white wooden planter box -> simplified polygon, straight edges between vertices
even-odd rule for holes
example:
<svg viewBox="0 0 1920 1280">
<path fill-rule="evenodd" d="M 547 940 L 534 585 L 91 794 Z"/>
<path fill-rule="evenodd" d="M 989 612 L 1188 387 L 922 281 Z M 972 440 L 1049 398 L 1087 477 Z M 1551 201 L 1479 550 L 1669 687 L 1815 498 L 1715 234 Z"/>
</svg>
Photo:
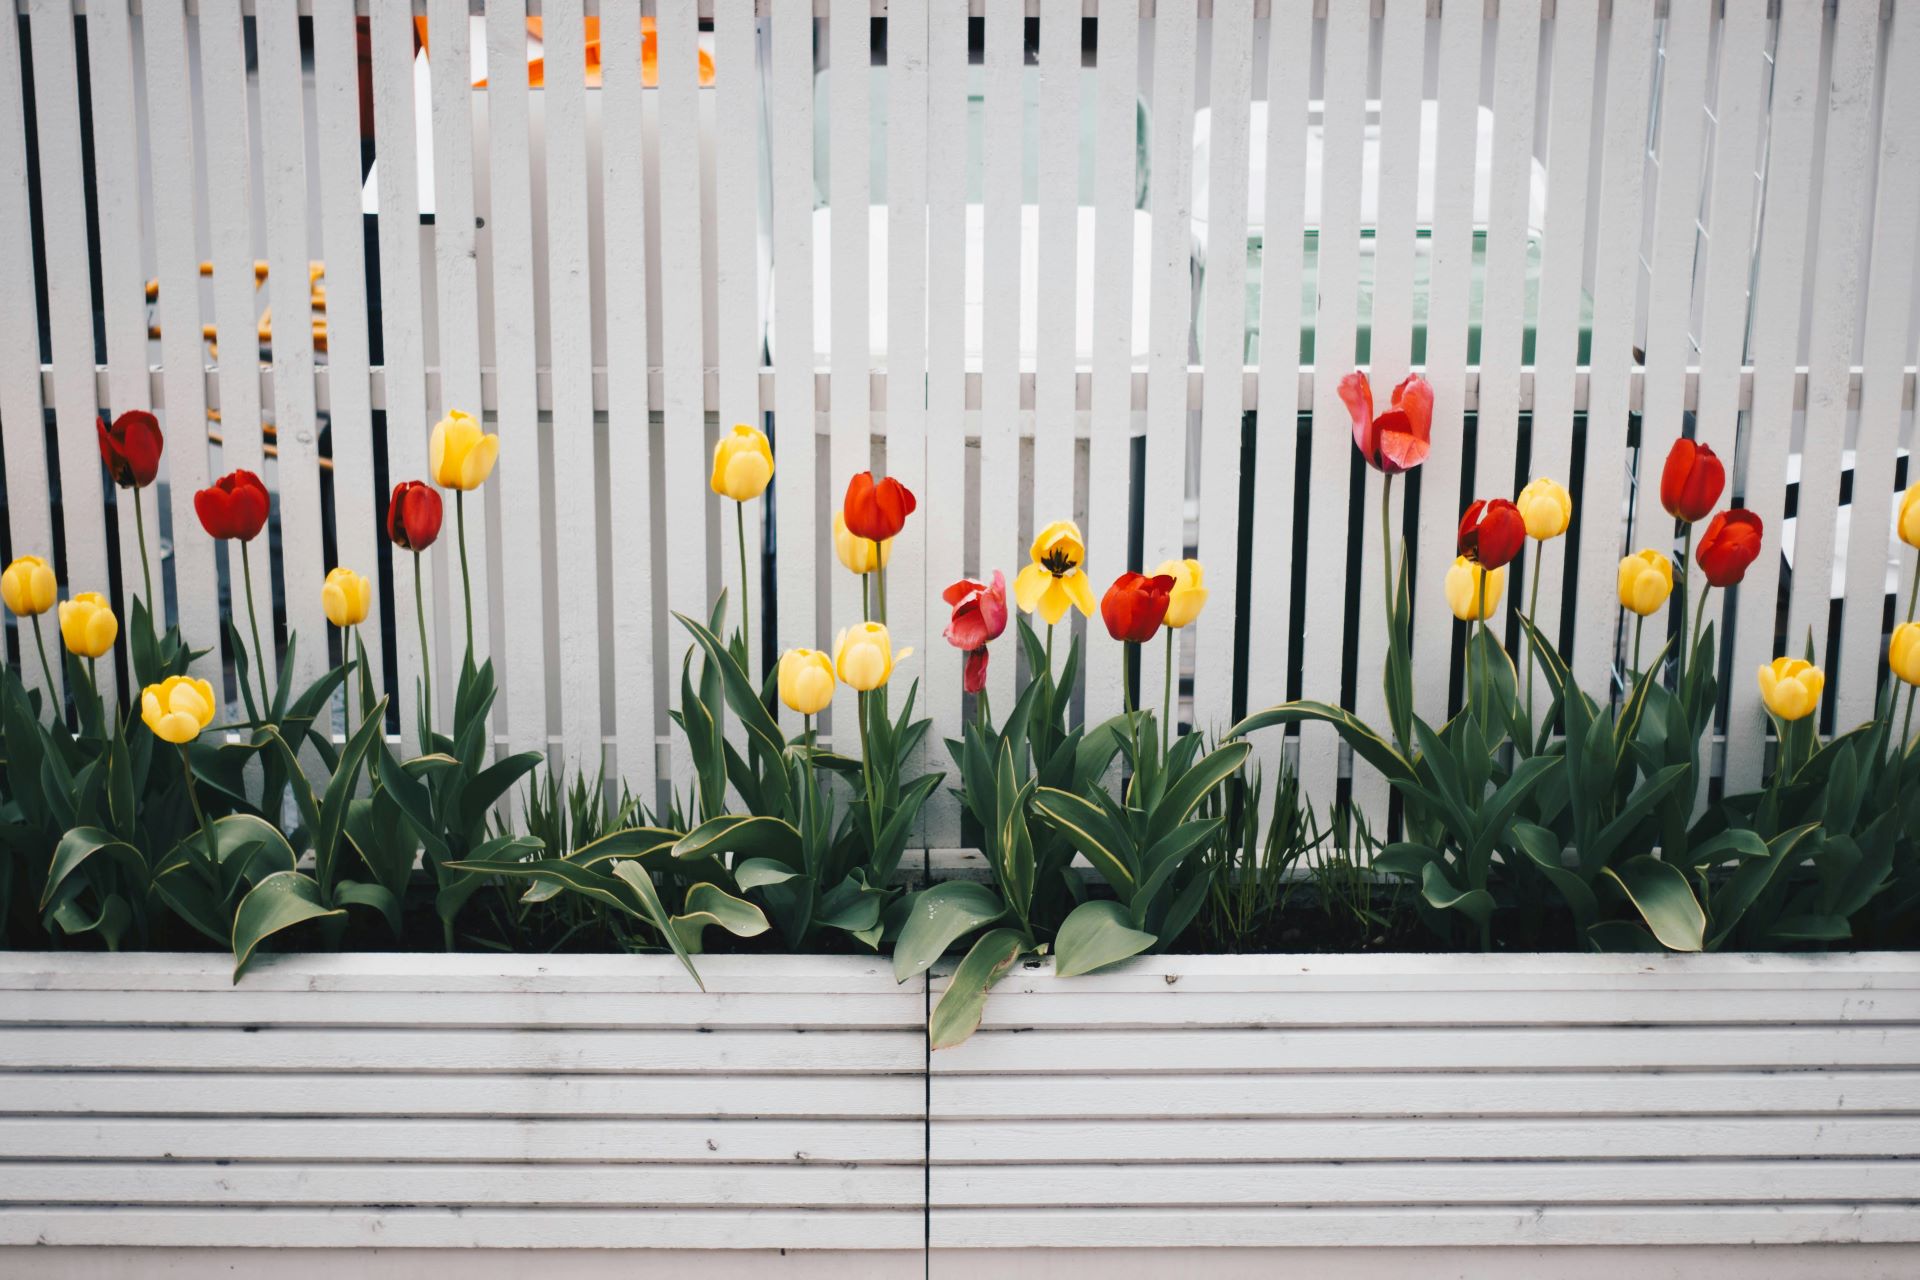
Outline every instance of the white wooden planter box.
<svg viewBox="0 0 1920 1280">
<path fill-rule="evenodd" d="M 394 1276 L 456 1264 L 470 1277 L 593 1265 L 627 1276 L 674 1258 L 722 1275 L 1144 1275 L 1404 1275 L 1412 1246 L 1470 1276 L 1611 1275 L 1671 1250 L 1694 1275 L 1920 1275 L 1920 955 L 1652 957 L 1523 956 L 1161 957 L 1062 982 L 1046 963 L 1016 968 L 992 995 L 981 1031 L 959 1049 L 925 1052 L 926 986 L 898 985 L 877 959 L 708 956 L 703 995 L 670 958 L 392 955 L 270 957 L 233 988 L 224 956 L 0 954 L 0 1274 L 144 1274 L 161 1247 L 189 1274 L 277 1247 L 276 1274 L 338 1274 L 384 1257 Z M 1838 1252 L 1759 1248 L 1822 1243 Z"/>
</svg>

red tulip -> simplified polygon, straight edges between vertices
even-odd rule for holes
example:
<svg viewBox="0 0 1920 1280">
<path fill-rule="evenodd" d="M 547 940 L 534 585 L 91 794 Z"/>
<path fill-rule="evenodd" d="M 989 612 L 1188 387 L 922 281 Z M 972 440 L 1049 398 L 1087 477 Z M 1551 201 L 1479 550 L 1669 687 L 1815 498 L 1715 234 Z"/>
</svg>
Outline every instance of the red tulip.
<svg viewBox="0 0 1920 1280">
<path fill-rule="evenodd" d="M 967 652 L 963 667 L 963 692 L 971 694 L 978 694 L 985 688 L 990 650 L 983 646 Z"/>
<path fill-rule="evenodd" d="M 1725 484 L 1725 468 L 1710 447 L 1682 437 L 1674 443 L 1663 468 L 1660 493 L 1662 505 L 1674 518 L 1690 524 L 1707 516 L 1718 501 Z"/>
<path fill-rule="evenodd" d="M 154 415 L 146 411 L 130 410 L 118 416 L 110 427 L 103 418 L 96 421 L 100 454 L 115 484 L 120 487 L 142 488 L 154 482 L 164 446 L 163 434 Z"/>
<path fill-rule="evenodd" d="M 443 512 L 442 500 L 438 492 L 421 481 L 407 481 L 395 486 L 391 497 L 387 520 L 387 535 L 399 547 L 417 552 L 426 549 L 436 540 L 441 527 Z"/>
<path fill-rule="evenodd" d="M 945 589 L 942 598 L 954 608 L 944 634 L 946 640 L 955 647 L 969 651 L 979 649 L 1003 633 L 1008 619 L 1004 574 L 995 570 L 991 585 L 963 578 Z"/>
<path fill-rule="evenodd" d="M 1356 445 L 1367 464 L 1387 474 L 1396 474 L 1420 465 L 1428 456 L 1434 394 L 1430 384 L 1419 375 L 1408 375 L 1392 392 L 1389 410 L 1375 418 L 1370 382 L 1365 374 L 1355 370 L 1342 379 L 1337 390 L 1352 417 Z"/>
<path fill-rule="evenodd" d="M 1738 584 L 1761 552 L 1764 527 L 1759 516 L 1747 509 L 1735 508 L 1716 514 L 1696 547 L 1696 558 L 1710 585 L 1723 588 Z"/>
<path fill-rule="evenodd" d="M 1489 572 L 1507 565 L 1518 555 L 1527 538 L 1525 520 L 1514 503 L 1505 499 L 1475 500 L 1464 514 L 1459 526 L 1457 552 Z"/>
<path fill-rule="evenodd" d="M 1165 618 L 1175 580 L 1169 575 L 1148 576 L 1128 571 L 1117 577 L 1101 601 L 1101 613 L 1111 636 L 1117 640 L 1129 643 L 1145 643 L 1156 635 Z"/>
<path fill-rule="evenodd" d="M 849 531 L 859 537 L 881 542 L 895 537 L 903 527 L 907 516 L 916 509 L 916 501 L 911 491 L 891 476 L 875 482 L 871 471 L 863 471 L 852 478 L 847 489 L 843 507 L 844 521 Z"/>
<path fill-rule="evenodd" d="M 194 494 L 195 511 L 205 531 L 215 539 L 235 539 L 248 543 L 261 532 L 267 522 L 271 503 L 267 489 L 257 474 L 244 470 L 236 470 Z"/>
</svg>

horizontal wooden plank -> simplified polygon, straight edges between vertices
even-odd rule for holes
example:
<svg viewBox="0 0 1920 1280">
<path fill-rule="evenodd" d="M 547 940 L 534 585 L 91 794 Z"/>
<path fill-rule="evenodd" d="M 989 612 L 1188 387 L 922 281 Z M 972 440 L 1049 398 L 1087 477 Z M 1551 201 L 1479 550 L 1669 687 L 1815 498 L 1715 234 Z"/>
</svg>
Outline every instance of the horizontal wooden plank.
<svg viewBox="0 0 1920 1280">
<path fill-rule="evenodd" d="M 1174 1035 L 1055 1031 L 980 1032 L 963 1044 L 931 1055 L 933 1073 L 1031 1072 L 1114 1073 L 1224 1071 L 1250 1072 L 1488 1070 L 1492 1071 L 1760 1067 L 1909 1067 L 1920 1065 L 1920 1029 L 1909 1026 L 1787 1026 L 1770 1028 L 1467 1028 L 1444 1030 L 1339 1029 L 1190 1031 Z"/>
<path fill-rule="evenodd" d="M 595 991 L 700 995 L 700 989 L 672 956 L 607 954 L 527 955 L 412 953 L 305 953 L 256 958 L 239 984 L 233 983 L 231 957 L 210 953 L 140 953 L 0 952 L 0 990 L 376 991 L 575 992 Z M 918 992 L 917 981 L 895 984 L 888 962 L 874 957 L 818 955 L 711 955 L 698 958 L 706 994 Z"/>
<path fill-rule="evenodd" d="M 1111 1161 L 1145 1164 L 1211 1161 L 1530 1159 L 1590 1160 L 1743 1157 L 1904 1157 L 1920 1150 L 1920 1119 L 1907 1117 L 1788 1115 L 1763 1117 L 1631 1116 L 1569 1120 L 1526 1117 L 1468 1118 L 1239 1120 L 1232 1122 L 1141 1119 L 1131 1122 L 933 1120 L 930 1136 L 931 1163 L 1012 1164 Z"/>
<path fill-rule="evenodd" d="M 1601 1073 L 1381 1073 L 1292 1074 L 1268 1087 L 1254 1087 L 1245 1074 L 1145 1075 L 936 1075 L 930 1083 L 928 1109 L 942 1120 L 997 1119 L 1235 1119 L 1243 1117 L 1426 1117 L 1456 1115 L 1742 1115 L 1776 1113 L 1920 1113 L 1920 1072 L 1712 1071 L 1645 1072 L 1624 1070 Z"/>
<path fill-rule="evenodd" d="M 212 1119 L 60 1117 L 0 1119 L 0 1149 L 13 1159 L 86 1160 L 468 1161 L 739 1164 L 841 1162 L 919 1163 L 924 1154 L 923 1125 L 917 1121 L 560 1120 L 402 1119 Z"/>
<path fill-rule="evenodd" d="M 84 1161 L 70 1162 L 0 1163 L 0 1203 L 141 1205 L 318 1206 L 360 1207 L 372 1201 L 395 1207 L 446 1206 L 608 1207 L 920 1208 L 924 1199 L 924 1175 L 917 1165 L 673 1165 L 558 1165 L 504 1168 L 497 1164 L 235 1163 L 131 1163 Z"/>
<path fill-rule="evenodd" d="M 83 1245 L 138 1245 L 148 1249 L 176 1247 L 379 1248 L 648 1249 L 918 1249 L 924 1240 L 925 1218 L 922 1210 L 789 1211 L 739 1210 L 554 1210 L 440 1209 L 391 1210 L 182 1208 L 102 1210 L 34 1206 L 0 1209 L 0 1244 Z"/>
<path fill-rule="evenodd" d="M 436 1029 L 512 1027 L 602 1029 L 847 1029 L 918 1030 L 925 1017 L 924 995 L 911 991 L 825 992 L 713 992 L 607 993 L 418 991 L 414 992 L 260 991 L 245 987 L 223 991 L 12 991 L 0 996 L 0 1024 L 233 1026 L 430 1027 Z"/>
<path fill-rule="evenodd" d="M 955 1208 L 1132 1205 L 1158 1208 L 1223 1206 L 1631 1203 L 1854 1202 L 1920 1200 L 1920 1162 L 1905 1160 L 1788 1161 L 1450 1161 L 1338 1163 L 1052 1164 L 1025 1166 L 945 1166 L 932 1169 L 930 1198 L 936 1209 Z"/>
<path fill-rule="evenodd" d="M 47 1071 L 0 1073 L 0 1114 L 232 1116 L 386 1116 L 512 1118 L 554 1117 L 607 1119 L 689 1117 L 737 1118 L 924 1119 L 925 1083 L 919 1075 L 630 1075 L 382 1074 L 374 1086 L 361 1074 L 138 1072 L 107 1070 L 81 1073 Z"/>
<path fill-rule="evenodd" d="M 0 1069 L 117 1069 L 134 1070 L 496 1072 L 739 1072 L 784 1074 L 922 1071 L 925 1032 L 795 1031 L 780 1032 L 620 1031 L 493 1031 L 418 1029 L 283 1030 L 269 1027 L 254 1031 L 235 1029 L 106 1029 L 92 1028 L 16 1029 L 0 1037 Z"/>
<path fill-rule="evenodd" d="M 1342 1246 L 1364 1241 L 1375 1245 L 1430 1247 L 1484 1245 L 1634 1245 L 1907 1243 L 1920 1238 L 1920 1207 L 1838 1203 L 1800 1206 L 1538 1206 L 1490 1208 L 1423 1207 L 1418 1210 L 1325 1207 L 1273 1209 L 1183 1208 L 934 1210 L 930 1216 L 929 1243 L 932 1248 L 1022 1248 L 1234 1246 Z"/>
</svg>

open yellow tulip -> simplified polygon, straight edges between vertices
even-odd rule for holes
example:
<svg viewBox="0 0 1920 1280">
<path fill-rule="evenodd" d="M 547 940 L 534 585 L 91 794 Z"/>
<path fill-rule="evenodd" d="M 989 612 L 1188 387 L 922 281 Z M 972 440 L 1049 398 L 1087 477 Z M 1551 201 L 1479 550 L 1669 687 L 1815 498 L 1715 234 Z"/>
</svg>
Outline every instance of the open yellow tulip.
<svg viewBox="0 0 1920 1280">
<path fill-rule="evenodd" d="M 778 689 L 781 700 L 789 709 L 804 716 L 819 715 L 831 703 L 835 688 L 834 664 L 825 652 L 795 647 L 782 655 L 778 667 Z"/>
<path fill-rule="evenodd" d="M 1528 484 L 1517 497 L 1515 504 L 1521 514 L 1529 536 L 1540 541 L 1550 540 L 1565 533 L 1570 523 L 1572 508 L 1572 498 L 1563 486 L 1550 478 L 1540 477 Z"/>
<path fill-rule="evenodd" d="M 94 591 L 79 594 L 59 605 L 59 620 L 63 642 L 68 650 L 78 656 L 96 659 L 110 651 L 118 633 L 117 619 L 104 596 Z"/>
<path fill-rule="evenodd" d="M 855 574 L 866 575 L 886 566 L 890 561 L 892 538 L 879 542 L 854 534 L 847 528 L 843 513 L 836 511 L 832 517 L 832 537 L 837 557 L 844 566 Z"/>
<path fill-rule="evenodd" d="M 1165 561 L 1148 576 L 1171 576 L 1175 581 L 1169 596 L 1169 605 L 1164 621 L 1166 627 L 1178 629 L 1186 627 L 1195 621 L 1207 603 L 1209 592 L 1204 583 L 1204 571 L 1200 561 L 1193 559 Z"/>
<path fill-rule="evenodd" d="M 327 617 L 333 625 L 343 628 L 360 624 L 367 617 L 370 607 L 372 586 L 367 578 L 347 568 L 337 567 L 329 571 L 322 588 L 322 603 Z"/>
<path fill-rule="evenodd" d="M 15 559 L 0 576 L 0 595 L 8 609 L 18 616 L 38 616 L 52 607 L 57 597 L 57 582 L 52 569 L 40 556 L 24 555 Z"/>
<path fill-rule="evenodd" d="M 215 700 L 211 686 L 206 680 L 187 676 L 173 676 L 160 683 L 146 686 L 141 697 L 142 720 L 154 734 L 166 742 L 179 745 L 193 741 L 211 721 L 215 710 Z"/>
<path fill-rule="evenodd" d="M 1667 601 L 1673 589 L 1674 570 L 1669 558 L 1657 550 L 1644 549 L 1621 560 L 1618 572 L 1618 596 L 1622 606 L 1642 617 L 1651 615 Z"/>
<path fill-rule="evenodd" d="M 729 432 L 721 437 L 715 448 L 710 487 L 717 494 L 741 503 L 759 497 L 769 485 L 774 473 L 774 459 L 768 438 L 760 431 L 744 423 L 734 425 Z"/>
<path fill-rule="evenodd" d="M 1058 623 L 1070 606 L 1079 608 L 1083 615 L 1091 618 L 1096 606 L 1096 600 L 1083 566 L 1086 545 L 1074 521 L 1054 521 L 1041 530 L 1030 548 L 1032 563 L 1020 570 L 1013 584 L 1018 608 L 1030 614 L 1037 610 L 1048 626 Z"/>
<path fill-rule="evenodd" d="M 886 685 L 896 664 L 912 655 L 911 647 L 894 654 L 886 625 L 868 620 L 839 632 L 835 642 L 834 667 L 841 681 L 860 692 L 868 692 Z"/>
<path fill-rule="evenodd" d="M 465 492 L 478 488 L 489 476 L 498 455 L 499 439 L 497 435 L 483 433 L 479 423 L 472 415 L 453 409 L 433 427 L 430 443 L 430 469 L 437 485 Z"/>
<path fill-rule="evenodd" d="M 1920 623 L 1903 622 L 1894 629 L 1889 645 L 1888 658 L 1890 667 L 1896 677 L 1911 685 L 1920 686 Z"/>
<path fill-rule="evenodd" d="M 1492 615 L 1502 596 L 1507 571 L 1504 566 L 1489 573 L 1480 565 L 1460 555 L 1447 571 L 1444 581 L 1444 591 L 1450 608 L 1456 617 L 1467 622 L 1483 621 Z"/>
<path fill-rule="evenodd" d="M 1782 721 L 1798 721 L 1817 710 L 1824 687 L 1824 675 L 1821 670 L 1805 660 L 1783 656 L 1758 669 L 1758 683 L 1763 700 L 1768 709 Z"/>
</svg>

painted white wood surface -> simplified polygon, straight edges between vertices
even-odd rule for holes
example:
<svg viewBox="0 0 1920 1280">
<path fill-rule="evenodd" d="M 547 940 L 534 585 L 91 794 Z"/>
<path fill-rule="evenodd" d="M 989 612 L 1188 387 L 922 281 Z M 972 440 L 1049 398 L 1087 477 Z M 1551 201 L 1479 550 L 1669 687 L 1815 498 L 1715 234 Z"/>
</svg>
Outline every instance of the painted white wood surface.
<svg viewBox="0 0 1920 1280">
<path fill-rule="evenodd" d="M 1725 776 L 1736 789 L 1758 781 L 1768 748 L 1748 673 L 1787 636 L 1825 635 L 1836 579 L 1845 589 L 1830 689 L 1838 721 L 1858 719 L 1879 688 L 1892 460 L 1911 440 L 1915 201 L 1907 75 L 1914 47 L 1906 5 L 1597 6 L 1253 3 L 1179 6 L 978 0 L 985 46 L 971 64 L 958 7 L 895 15 L 882 45 L 871 5 L 658 5 L 659 84 L 635 75 L 636 6 L 579 0 L 603 25 L 602 85 L 581 77 L 572 4 L 554 6 L 546 85 L 526 85 L 525 0 L 495 0 L 468 31 L 461 4 L 315 0 L 313 64 L 293 67 L 288 27 L 247 0 L 188 5 L 87 0 L 87 41 L 75 40 L 73 0 L 13 0 L 43 102 L 28 132 L 16 57 L 0 90 L 10 174 L 37 148 L 43 210 L 83 203 L 82 105 L 90 106 L 102 294 L 94 317 L 83 221 L 42 216 L 46 280 L 38 279 L 24 182 L 0 209 L 8 337 L 0 370 L 12 551 L 53 553 L 70 589 L 104 586 L 114 536 L 124 605 L 136 570 L 127 495 L 109 526 L 87 429 L 93 415 L 151 403 L 169 434 L 164 485 L 144 494 L 161 593 L 196 644 L 218 639 L 217 550 L 199 534 L 190 497 L 218 471 L 261 461 L 263 418 L 283 429 L 273 465 L 284 561 L 271 569 L 309 676 L 324 649 L 313 597 L 327 528 L 340 564 L 374 567 L 385 495 L 373 493 L 377 448 L 391 479 L 420 472 L 429 423 L 452 404 L 480 408 L 502 431 L 506 460 L 471 510 L 480 648 L 500 669 L 499 742 L 607 766 L 636 786 L 677 775 L 661 671 L 685 647 L 666 611 L 697 610 L 738 573 L 732 521 L 705 489 L 712 426 L 771 415 L 780 467 L 766 526 L 747 531 L 755 618 L 777 618 L 775 647 L 827 644 L 857 606 L 822 529 L 855 467 L 871 459 L 920 493 L 891 577 L 896 642 L 924 655 L 931 765 L 966 713 L 936 591 L 965 572 L 1017 571 L 1029 526 L 1069 513 L 1084 520 L 1096 593 L 1128 562 L 1137 521 L 1144 569 L 1198 544 L 1215 597 L 1182 655 L 1204 727 L 1283 698 L 1296 661 L 1308 694 L 1379 712 L 1378 553 L 1343 559 L 1352 527 L 1372 535 L 1379 477 L 1354 512 L 1338 382 L 1363 324 L 1381 396 L 1413 364 L 1418 326 L 1438 398 L 1432 458 L 1419 474 L 1415 646 L 1437 655 L 1455 634 L 1438 592 L 1462 489 L 1502 493 L 1523 445 L 1532 474 L 1581 475 L 1579 537 L 1547 551 L 1541 608 L 1552 619 L 1570 588 L 1575 673 L 1597 692 L 1613 670 L 1617 556 L 1654 537 L 1647 491 L 1666 441 L 1690 428 L 1741 460 L 1735 490 L 1768 524 L 1767 550 L 1733 607 Z M 424 560 L 441 720 L 462 628 L 450 536 Z M 364 258 L 356 16 L 369 15 L 381 274 Z M 408 556 L 383 584 L 404 709 L 419 671 Z M 1093 623 L 1083 693 L 1089 718 L 1119 709 L 1120 657 Z M 293 321 L 306 260 L 326 262 L 328 345 L 309 354 Z M 1353 768 L 1327 736 L 1308 735 L 1306 794 L 1323 808 Z M 1303 232 L 1317 234 L 1316 368 L 1299 366 Z M 834 249 L 827 356 L 814 361 L 812 272 L 815 235 Z M 1256 412 L 1250 524 L 1238 526 L 1236 427 Z M 1804 441 L 1791 578 L 1780 555 L 1789 459 Z M 1437 189 L 1418 194 L 1417 114 L 1434 100 Z M 1293 607 L 1295 494 L 1308 495 L 1306 605 Z M 1446 673 L 1423 662 L 1415 696 L 1429 718 L 1445 713 Z M 1151 244 L 1148 315 L 1132 316 L 1134 238 Z M 1860 448 L 1858 513 L 1834 519 L 1850 440 Z M 1196 295 L 1194 209 L 1204 186 L 1213 246 Z M 1241 270 L 1259 287 L 1258 343 L 1239 339 Z M 263 300 L 281 320 L 269 362 L 248 338 Z M 958 842 L 945 793 L 928 808 L 928 843 Z M 367 294 L 380 300 L 385 364 L 368 367 Z M 884 46 L 894 64 L 815 86 L 827 62 L 862 67 Z M 1222 248 L 1243 224 L 1264 237 L 1257 266 Z M 423 73 L 412 52 L 414 16 L 442 29 Z M 1003 641 L 991 684 L 1004 709 L 1017 662 Z M 1544 195 L 1538 277 L 1521 238 Z M 158 280 L 155 342 L 132 290 Z M 969 306 L 991 317 L 983 351 L 967 351 Z M 1360 769 L 1352 793 L 1377 816 L 1383 789 Z M 888 211 L 815 224 L 816 203 Z M 1263 168 L 1249 164 L 1256 103 L 1266 110 Z M 1045 296 L 1032 336 L 1017 321 L 1026 291 Z M 216 462 L 202 434 L 209 406 L 227 443 Z M 487 87 L 470 89 L 470 45 L 484 45 Z M 1208 164 L 1194 164 L 1199 110 L 1208 111 Z M 716 59 L 713 87 L 696 77 L 695 42 Z M 274 264 L 263 299 L 248 278 L 255 258 Z M 769 326 L 786 358 L 764 367 Z M 1784 629 L 1768 606 L 1787 583 Z"/>
</svg>

